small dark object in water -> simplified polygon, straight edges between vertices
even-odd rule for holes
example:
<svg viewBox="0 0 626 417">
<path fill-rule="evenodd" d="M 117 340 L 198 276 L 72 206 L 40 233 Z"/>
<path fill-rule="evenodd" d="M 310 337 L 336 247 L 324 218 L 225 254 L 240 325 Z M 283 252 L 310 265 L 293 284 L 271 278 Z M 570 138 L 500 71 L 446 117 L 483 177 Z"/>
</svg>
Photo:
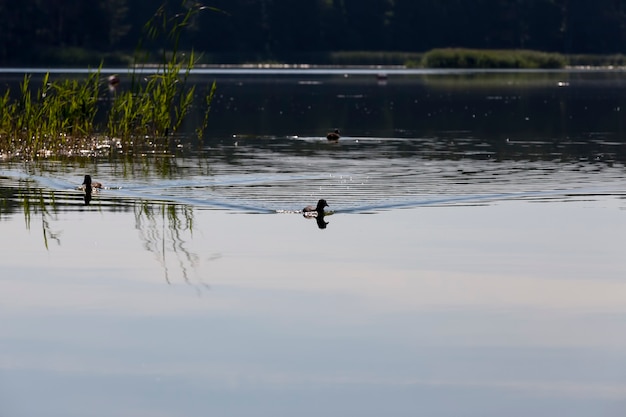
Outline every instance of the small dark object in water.
<svg viewBox="0 0 626 417">
<path fill-rule="evenodd" d="M 317 216 L 321 217 L 324 216 L 324 207 L 328 207 L 326 200 L 322 199 L 321 198 L 318 202 L 316 207 L 312 206 L 308 206 L 302 209 L 303 214 L 306 215 L 313 216 Z"/>
<path fill-rule="evenodd" d="M 338 141 L 340 137 L 339 130 L 337 129 L 333 132 L 329 132 L 326 137 L 330 141 Z"/>
<path fill-rule="evenodd" d="M 92 188 L 96 189 L 100 189 L 103 188 L 102 184 L 99 182 L 93 182 L 91 176 L 89 175 L 85 175 L 83 185 L 85 186 L 85 190 L 89 189 L 91 191 Z"/>
</svg>

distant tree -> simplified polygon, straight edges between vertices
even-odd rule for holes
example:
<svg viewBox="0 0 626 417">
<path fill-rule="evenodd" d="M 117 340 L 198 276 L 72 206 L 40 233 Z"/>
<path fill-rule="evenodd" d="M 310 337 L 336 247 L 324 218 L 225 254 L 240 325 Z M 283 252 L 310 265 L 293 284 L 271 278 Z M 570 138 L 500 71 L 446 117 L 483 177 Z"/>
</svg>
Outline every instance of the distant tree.
<svg viewBox="0 0 626 417">
<path fill-rule="evenodd" d="M 28 1 L 16 2 L 8 0 L 0 0 L 0 22 L 2 22 L 3 39 L 0 43 L 0 63 L 4 64 L 9 60 L 13 59 L 20 53 L 18 52 L 35 41 L 33 34 L 33 30 L 30 26 L 28 18 L 33 5 Z"/>
<path fill-rule="evenodd" d="M 362 0 L 343 0 L 344 23 L 347 29 L 346 49 L 361 50 L 380 50 L 388 48 L 388 31 L 390 23 L 390 18 L 393 12 L 392 7 L 392 2 L 389 0 L 370 0 L 366 2 Z"/>
<path fill-rule="evenodd" d="M 443 47 L 492 48 L 523 48 L 570 53 L 613 53 L 626 51 L 626 0 L 319 0 L 198 0 L 223 11 L 219 13 L 202 13 L 194 17 L 181 39 L 180 47 L 249 60 L 264 59 L 288 60 L 306 53 L 345 50 L 423 51 Z M 50 48 L 78 47 L 95 51 L 132 51 L 142 36 L 142 28 L 162 2 L 151 0 L 24 0 L 18 1 L 0 0 L 0 21 L 2 25 L 2 41 L 0 45 L 0 64 L 28 60 L 34 51 Z M 192 0 L 164 0 L 168 12 L 190 5 Z M 155 50 L 159 45 L 149 45 Z"/>
<path fill-rule="evenodd" d="M 570 53 L 607 53 L 624 52 L 625 48 L 626 32 L 625 23 L 626 19 L 626 5 L 624 0 L 596 0 L 592 2 L 584 0 L 550 0 L 560 10 L 560 24 L 561 44 L 559 49 L 563 52 Z"/>
</svg>

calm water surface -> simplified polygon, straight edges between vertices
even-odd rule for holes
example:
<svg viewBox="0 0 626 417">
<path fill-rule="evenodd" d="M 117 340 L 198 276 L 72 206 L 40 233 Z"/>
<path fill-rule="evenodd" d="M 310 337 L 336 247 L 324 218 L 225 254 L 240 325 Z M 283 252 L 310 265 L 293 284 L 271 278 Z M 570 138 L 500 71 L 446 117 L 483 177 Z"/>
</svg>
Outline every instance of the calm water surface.
<svg viewBox="0 0 626 417">
<path fill-rule="evenodd" d="M 415 416 L 622 416 L 626 411 L 626 195 L 624 124 L 625 73 L 578 72 L 461 74 L 391 74 L 383 83 L 372 74 L 306 73 L 264 75 L 232 72 L 197 76 L 197 82 L 219 81 L 209 132 L 202 145 L 188 140 L 167 154 L 147 154 L 132 161 L 95 154 L 87 158 L 0 162 L 0 318 L 0 416 L 320 416 Z M 107 186 L 86 206 L 78 186 L 87 172 Z M 303 218 L 298 210 L 325 197 L 332 212 L 321 221 Z M 345 135 L 339 143 L 327 143 L 324 132 L 338 127 Z"/>
</svg>

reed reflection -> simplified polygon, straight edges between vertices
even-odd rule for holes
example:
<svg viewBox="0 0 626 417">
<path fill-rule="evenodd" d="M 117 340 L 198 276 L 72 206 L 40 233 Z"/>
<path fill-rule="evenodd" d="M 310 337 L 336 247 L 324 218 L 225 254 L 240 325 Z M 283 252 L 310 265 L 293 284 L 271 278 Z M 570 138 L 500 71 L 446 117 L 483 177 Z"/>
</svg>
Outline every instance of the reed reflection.
<svg viewBox="0 0 626 417">
<path fill-rule="evenodd" d="M 58 209 L 56 196 L 54 191 L 45 191 L 39 188 L 35 188 L 31 186 L 32 181 L 24 180 L 18 180 L 16 187 L 0 187 L 0 220 L 8 220 L 11 215 L 22 212 L 24 216 L 25 226 L 26 230 L 30 231 L 35 217 L 40 216 L 41 222 L 42 238 L 45 247 L 48 251 L 50 242 L 56 242 L 59 247 L 61 243 L 60 237 L 61 232 L 52 230 L 52 222 L 57 219 Z"/>
<path fill-rule="evenodd" d="M 175 273 L 179 273 L 184 281 L 195 288 L 199 294 L 202 289 L 209 289 L 209 285 L 201 280 L 193 280 L 192 271 L 199 265 L 200 256 L 189 249 L 187 243 L 192 240 L 194 229 L 194 217 L 192 207 L 188 206 L 172 204 L 157 204 L 149 202 L 142 202 L 134 205 L 135 223 L 140 239 L 143 243 L 144 249 L 153 254 L 163 271 L 165 280 L 168 284 L 172 284 Z M 221 254 L 214 254 L 209 260 L 215 260 L 220 258 Z"/>
<path fill-rule="evenodd" d="M 194 215 L 192 206 L 169 203 L 162 203 L 150 201 L 108 200 L 87 208 L 81 203 L 90 201 L 96 191 L 91 187 L 84 187 L 84 194 L 79 201 L 75 191 L 48 191 L 44 189 L 32 187 L 32 181 L 20 181 L 8 187 L 0 185 L 0 220 L 11 221 L 11 216 L 22 213 L 24 217 L 26 230 L 30 231 L 36 222 L 41 221 L 42 239 L 45 249 L 50 251 L 52 242 L 61 247 L 63 230 L 59 230 L 59 213 L 81 211 L 102 213 L 103 207 L 112 213 L 116 211 L 133 211 L 135 228 L 144 249 L 152 254 L 162 269 L 164 278 L 168 284 L 173 284 L 179 277 L 187 284 L 195 288 L 198 293 L 210 286 L 200 278 L 193 275 L 200 262 L 200 255 L 189 248 L 189 243 L 193 240 L 194 228 Z M 209 262 L 220 258 L 222 254 L 216 253 L 208 257 Z M 85 238 L 91 233 L 88 228 L 84 228 Z"/>
</svg>

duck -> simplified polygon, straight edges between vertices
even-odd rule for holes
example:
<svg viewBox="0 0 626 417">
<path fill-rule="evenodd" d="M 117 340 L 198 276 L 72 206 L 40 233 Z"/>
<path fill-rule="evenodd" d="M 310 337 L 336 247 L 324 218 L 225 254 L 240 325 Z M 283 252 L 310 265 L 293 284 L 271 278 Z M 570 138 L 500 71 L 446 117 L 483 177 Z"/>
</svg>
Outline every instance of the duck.
<svg viewBox="0 0 626 417">
<path fill-rule="evenodd" d="M 86 190 L 89 189 L 89 190 L 94 189 L 102 189 L 103 187 L 102 183 L 98 182 L 93 182 L 91 176 L 89 175 L 85 175 L 83 184 Z"/>
<path fill-rule="evenodd" d="M 313 206 L 307 206 L 301 210 L 305 216 L 317 216 L 321 217 L 325 215 L 324 208 L 324 207 L 328 207 L 328 205 L 325 199 L 320 199 L 315 207 Z"/>
<path fill-rule="evenodd" d="M 337 129 L 333 131 L 335 132 L 329 132 L 326 137 L 330 141 L 338 141 L 340 138 L 340 134 L 338 129 Z"/>
<path fill-rule="evenodd" d="M 109 76 L 107 80 L 109 89 L 109 91 L 113 93 L 116 92 L 116 91 L 120 84 L 120 80 L 118 74 L 114 74 Z"/>
</svg>

